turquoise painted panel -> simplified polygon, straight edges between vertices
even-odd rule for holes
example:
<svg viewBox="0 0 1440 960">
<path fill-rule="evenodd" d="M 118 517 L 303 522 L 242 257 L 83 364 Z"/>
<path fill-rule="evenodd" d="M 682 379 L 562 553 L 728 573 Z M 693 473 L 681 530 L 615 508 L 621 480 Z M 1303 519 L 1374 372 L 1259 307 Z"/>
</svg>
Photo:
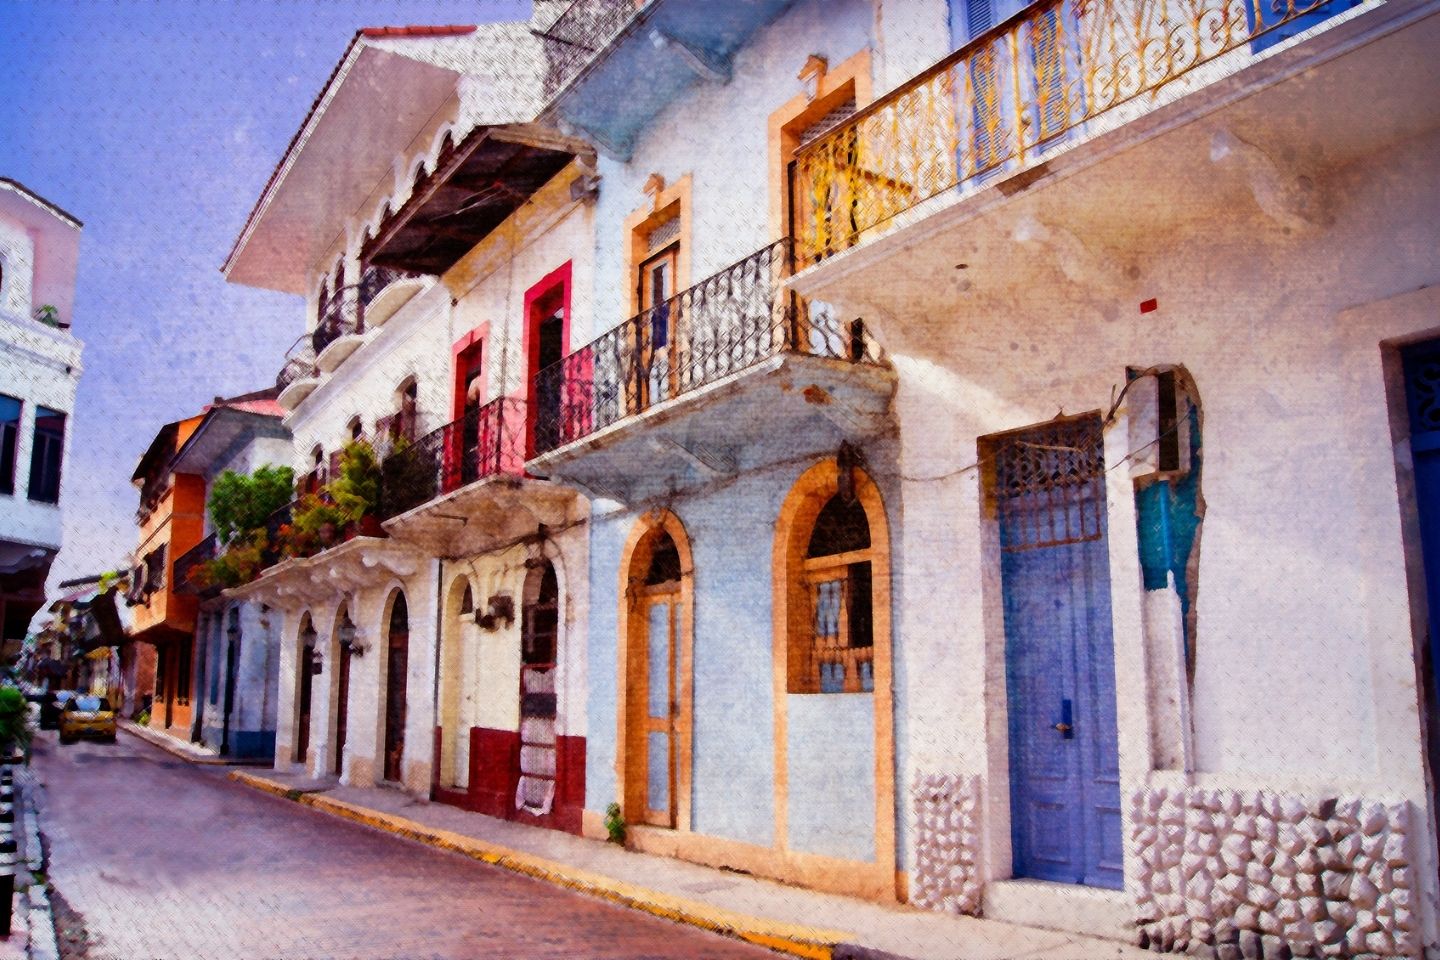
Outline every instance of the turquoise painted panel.
<svg viewBox="0 0 1440 960">
<path fill-rule="evenodd" d="M 668 605 L 656 604 L 648 610 L 648 686 L 649 714 L 652 718 L 661 719 L 669 716 L 671 697 L 669 682 L 670 676 L 669 647 L 669 609 Z"/>
<path fill-rule="evenodd" d="M 670 806 L 669 736 L 662 732 L 650 732 L 647 737 L 647 803 L 650 809 L 660 811 L 668 810 Z"/>
<path fill-rule="evenodd" d="M 865 862 L 875 862 L 874 696 L 869 694 L 787 695 L 788 800 L 787 804 L 788 848 L 796 851 Z"/>
</svg>

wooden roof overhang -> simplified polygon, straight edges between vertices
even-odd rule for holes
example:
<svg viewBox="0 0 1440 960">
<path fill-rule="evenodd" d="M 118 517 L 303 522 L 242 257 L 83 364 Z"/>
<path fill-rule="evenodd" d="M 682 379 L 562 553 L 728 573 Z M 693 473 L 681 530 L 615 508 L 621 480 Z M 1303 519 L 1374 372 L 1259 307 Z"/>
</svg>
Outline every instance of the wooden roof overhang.
<svg viewBox="0 0 1440 960">
<path fill-rule="evenodd" d="M 361 256 L 368 264 L 439 276 L 454 265 L 577 156 L 593 162 L 593 150 L 584 142 L 531 123 L 478 127 L 458 145 L 444 146 L 433 173 L 421 178 L 402 209 L 383 215 L 376 235 L 365 238 Z"/>
</svg>

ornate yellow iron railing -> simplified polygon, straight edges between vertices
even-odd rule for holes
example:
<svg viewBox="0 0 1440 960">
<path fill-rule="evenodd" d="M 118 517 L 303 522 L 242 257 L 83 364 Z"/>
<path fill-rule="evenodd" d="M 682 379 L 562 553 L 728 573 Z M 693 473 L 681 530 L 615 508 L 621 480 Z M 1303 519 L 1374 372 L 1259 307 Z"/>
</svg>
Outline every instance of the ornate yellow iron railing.
<svg viewBox="0 0 1440 960">
<path fill-rule="evenodd" d="M 990 173 L 1022 169 L 1090 121 L 1128 103 L 1141 113 L 1149 106 L 1141 99 L 1212 63 L 1212 71 L 1227 72 L 1217 59 L 1248 46 L 1259 49 L 1280 39 L 1276 31 L 1303 18 L 1353 5 L 1354 0 L 1049 0 L 1042 0 L 978 37 L 801 150 L 796 158 L 794 187 L 798 260 L 805 267 L 857 243 L 865 234 L 928 199 Z"/>
</svg>

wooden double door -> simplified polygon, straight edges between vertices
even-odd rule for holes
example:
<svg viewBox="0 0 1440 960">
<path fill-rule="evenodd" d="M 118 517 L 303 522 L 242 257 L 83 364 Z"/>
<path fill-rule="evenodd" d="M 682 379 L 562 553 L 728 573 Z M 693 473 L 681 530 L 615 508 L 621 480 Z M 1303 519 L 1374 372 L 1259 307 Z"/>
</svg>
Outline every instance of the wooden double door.
<svg viewBox="0 0 1440 960">
<path fill-rule="evenodd" d="M 684 758 L 680 749 L 682 714 L 681 694 L 683 687 L 681 645 L 682 604 L 679 583 L 674 582 L 637 588 L 636 608 L 632 616 L 631 648 L 629 653 L 630 695 L 627 754 L 628 805 L 633 821 L 671 829 L 677 825 L 680 789 L 688 777 L 681 776 Z"/>
</svg>

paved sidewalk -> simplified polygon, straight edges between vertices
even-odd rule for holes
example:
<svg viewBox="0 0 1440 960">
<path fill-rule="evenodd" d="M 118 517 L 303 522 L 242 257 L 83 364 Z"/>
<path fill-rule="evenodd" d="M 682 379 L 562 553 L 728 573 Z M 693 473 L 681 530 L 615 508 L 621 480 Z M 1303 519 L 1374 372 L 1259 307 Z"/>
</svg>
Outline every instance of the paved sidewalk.
<svg viewBox="0 0 1440 960">
<path fill-rule="evenodd" d="M 1150 957 L 1151 953 L 1122 943 L 974 918 L 943 915 L 897 904 L 885 905 L 805 890 L 746 875 L 622 849 L 615 845 L 483 816 L 442 804 L 421 801 L 389 788 L 351 788 L 283 773 L 233 771 L 232 779 L 320 810 L 680 922 L 725 933 L 795 955 L 831 960 L 890 957 L 923 960 L 1095 960 Z"/>
<path fill-rule="evenodd" d="M 198 744 L 186 741 L 135 723 L 129 720 L 119 719 L 117 723 L 119 730 L 144 740 L 172 754 L 194 763 L 210 765 L 239 766 L 269 766 L 268 762 L 221 756 L 216 751 Z"/>
</svg>

